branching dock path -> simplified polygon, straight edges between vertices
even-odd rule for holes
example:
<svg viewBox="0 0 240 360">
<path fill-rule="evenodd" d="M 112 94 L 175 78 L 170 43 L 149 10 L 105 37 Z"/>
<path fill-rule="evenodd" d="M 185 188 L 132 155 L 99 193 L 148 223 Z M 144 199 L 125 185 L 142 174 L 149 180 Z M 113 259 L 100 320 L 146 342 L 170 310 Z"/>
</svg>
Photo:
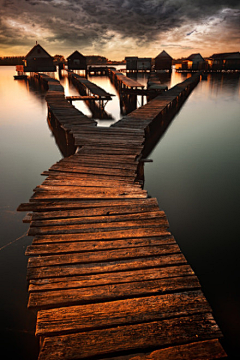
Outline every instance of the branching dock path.
<svg viewBox="0 0 240 360">
<path fill-rule="evenodd" d="M 160 209 L 156 199 L 148 197 L 147 191 L 142 189 L 143 167 L 142 155 L 146 143 L 151 140 L 151 124 L 164 121 L 164 115 L 194 88 L 199 80 L 198 74 L 168 92 L 165 97 L 159 97 L 125 117 L 110 128 L 95 127 L 96 123 L 77 111 L 64 97 L 63 89 L 57 81 L 38 74 L 40 81 L 48 83 L 49 90 L 46 97 L 50 116 L 74 137 L 77 150 L 75 154 L 58 162 L 43 174 L 48 177 L 35 190 L 30 202 L 20 205 L 19 211 L 31 211 L 24 220 L 30 223 L 29 235 L 34 236 L 33 241 L 26 252 L 29 257 L 27 276 L 29 281 L 29 308 L 37 310 L 36 334 L 40 340 L 39 360 L 102 359 L 134 360 L 223 359 L 226 355 L 218 340 L 222 335 L 212 315 L 212 311 L 202 292 L 197 278 L 168 229 L 169 225 L 165 213 Z"/>
</svg>

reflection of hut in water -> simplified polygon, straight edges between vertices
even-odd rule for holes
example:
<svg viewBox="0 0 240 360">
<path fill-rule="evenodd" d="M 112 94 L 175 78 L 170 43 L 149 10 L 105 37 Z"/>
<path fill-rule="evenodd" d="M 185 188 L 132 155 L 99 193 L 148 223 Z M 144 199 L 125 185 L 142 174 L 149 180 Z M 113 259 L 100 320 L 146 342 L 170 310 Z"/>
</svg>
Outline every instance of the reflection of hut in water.
<svg viewBox="0 0 240 360">
<path fill-rule="evenodd" d="M 238 52 L 233 52 L 231 53 L 225 53 L 213 54 L 208 60 L 209 68 L 213 70 L 240 70 L 240 53 Z"/>
<path fill-rule="evenodd" d="M 24 72 L 54 72 L 56 71 L 56 67 L 53 63 L 53 58 L 52 56 L 48 54 L 46 50 L 42 48 L 42 46 L 36 43 L 36 44 L 29 52 L 26 56 L 24 60 Z"/>
<path fill-rule="evenodd" d="M 86 75 L 87 68 L 87 64 L 86 57 L 76 50 L 67 58 L 68 64 L 68 69 L 71 70 L 84 70 Z"/>
<path fill-rule="evenodd" d="M 172 58 L 167 52 L 163 50 L 155 59 L 155 70 L 157 71 L 161 71 L 168 70 L 170 73 L 172 70 Z"/>
</svg>

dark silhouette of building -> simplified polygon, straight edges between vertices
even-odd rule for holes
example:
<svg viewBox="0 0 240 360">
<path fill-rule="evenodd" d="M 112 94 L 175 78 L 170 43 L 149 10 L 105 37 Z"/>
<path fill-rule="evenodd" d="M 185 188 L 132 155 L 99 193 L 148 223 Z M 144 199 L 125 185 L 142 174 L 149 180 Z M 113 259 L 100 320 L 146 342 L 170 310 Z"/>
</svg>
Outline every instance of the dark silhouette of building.
<svg viewBox="0 0 240 360">
<path fill-rule="evenodd" d="M 53 63 L 53 57 L 49 55 L 45 49 L 43 49 L 41 45 L 36 43 L 36 44 L 29 52 L 26 56 L 24 60 L 24 72 L 54 72 L 56 71 L 56 67 Z"/>
<path fill-rule="evenodd" d="M 150 71 L 151 69 L 152 58 L 147 58 L 129 57 L 125 57 L 126 63 L 126 70 L 133 71 Z"/>
<path fill-rule="evenodd" d="M 240 52 L 233 52 L 231 53 L 223 53 L 213 54 L 208 60 L 208 62 L 210 69 L 215 70 L 240 70 Z"/>
<path fill-rule="evenodd" d="M 186 60 L 188 65 L 188 69 L 191 70 L 205 70 L 206 66 L 206 63 L 204 59 L 201 55 L 200 53 L 194 53 L 196 54 L 191 54 Z"/>
<path fill-rule="evenodd" d="M 156 71 L 163 70 L 167 70 L 171 72 L 172 70 L 172 58 L 167 52 L 163 50 L 155 59 L 155 69 Z"/>
<path fill-rule="evenodd" d="M 67 58 L 68 64 L 68 69 L 71 70 L 85 70 L 85 72 L 87 68 L 87 64 L 86 57 L 82 55 L 82 54 L 77 51 L 75 51 Z"/>
</svg>

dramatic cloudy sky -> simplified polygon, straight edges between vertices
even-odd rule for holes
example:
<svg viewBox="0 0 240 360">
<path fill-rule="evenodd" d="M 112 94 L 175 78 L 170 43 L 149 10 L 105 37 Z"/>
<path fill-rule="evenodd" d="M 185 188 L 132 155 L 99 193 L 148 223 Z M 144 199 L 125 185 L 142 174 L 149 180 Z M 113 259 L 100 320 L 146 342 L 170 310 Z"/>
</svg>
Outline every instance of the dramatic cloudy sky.
<svg viewBox="0 0 240 360">
<path fill-rule="evenodd" d="M 231 52 L 240 50 L 240 0 L 234 0 L 103 0 L 0 0 L 0 56 L 7 55 L 25 55 L 37 41 L 52 55 L 61 54 L 67 56 L 77 49 L 85 55 L 99 54 L 111 59 L 121 60 L 126 56 L 132 55 L 154 57 L 164 49 L 173 57 L 186 56 L 199 51 L 203 56 L 209 56 L 215 52 Z"/>
</svg>

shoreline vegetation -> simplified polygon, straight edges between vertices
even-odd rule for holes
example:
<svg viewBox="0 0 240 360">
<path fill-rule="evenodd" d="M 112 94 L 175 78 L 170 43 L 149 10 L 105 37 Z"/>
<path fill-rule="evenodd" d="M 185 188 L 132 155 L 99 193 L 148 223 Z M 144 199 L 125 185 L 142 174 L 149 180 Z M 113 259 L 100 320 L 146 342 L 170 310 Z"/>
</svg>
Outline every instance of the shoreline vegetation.
<svg viewBox="0 0 240 360">
<path fill-rule="evenodd" d="M 93 55 L 91 56 L 86 56 L 87 64 L 88 65 L 119 65 L 124 64 L 127 62 L 125 60 L 119 61 L 113 61 L 109 60 L 105 57 L 98 55 Z M 25 56 L 3 56 L 5 57 L 0 57 L 0 66 L 8 66 L 23 65 L 23 61 L 25 58 Z M 67 64 L 67 60 L 61 55 L 55 55 L 54 57 L 54 61 L 55 65 L 57 65 L 61 63 L 63 64 Z"/>
</svg>

